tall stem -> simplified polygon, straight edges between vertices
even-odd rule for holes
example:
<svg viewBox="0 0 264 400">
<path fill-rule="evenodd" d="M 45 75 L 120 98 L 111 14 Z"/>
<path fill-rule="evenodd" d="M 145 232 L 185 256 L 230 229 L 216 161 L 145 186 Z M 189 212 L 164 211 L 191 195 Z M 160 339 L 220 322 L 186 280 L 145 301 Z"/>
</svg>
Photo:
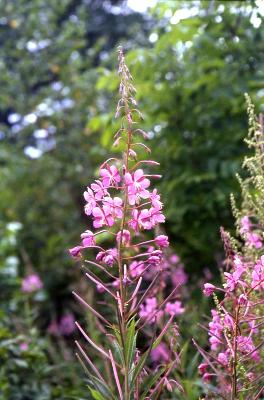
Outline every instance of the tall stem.
<svg viewBox="0 0 264 400">
<path fill-rule="evenodd" d="M 127 318 L 126 311 L 126 290 L 123 279 L 124 278 L 123 263 L 122 249 L 123 233 L 126 223 L 126 216 L 128 204 L 128 191 L 126 187 L 125 192 L 123 210 L 123 215 L 121 220 L 120 231 L 120 237 L 118 245 L 118 263 L 120 283 L 120 303 L 121 308 L 120 313 L 120 333 L 122 342 L 124 359 L 124 400 L 130 400 L 129 379 L 129 367 L 127 364 L 125 353 L 125 343 L 127 334 L 126 323 L 127 323 L 126 318 Z M 128 121 L 127 138 L 127 145 L 126 150 L 124 156 L 124 160 L 125 172 L 129 171 L 129 167 L 128 163 L 132 137 L 132 128 L 131 123 L 127 117 Z M 127 99 L 124 98 L 125 112 L 126 116 L 130 115 L 130 111 Z"/>
<path fill-rule="evenodd" d="M 231 396 L 231 400 L 236 400 L 237 396 L 237 340 L 238 326 L 239 310 L 239 306 L 238 304 L 236 309 L 235 316 L 235 322 L 234 320 L 235 325 L 233 343 L 233 347 L 234 355 L 232 369 L 232 383 Z"/>
</svg>

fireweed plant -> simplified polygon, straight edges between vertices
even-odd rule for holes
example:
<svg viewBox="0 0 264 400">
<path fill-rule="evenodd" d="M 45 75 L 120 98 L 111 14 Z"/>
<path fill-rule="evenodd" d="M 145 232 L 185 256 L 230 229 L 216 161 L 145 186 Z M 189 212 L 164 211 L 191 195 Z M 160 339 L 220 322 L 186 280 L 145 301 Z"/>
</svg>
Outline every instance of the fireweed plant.
<svg viewBox="0 0 264 400">
<path fill-rule="evenodd" d="M 160 178 L 160 175 L 147 173 L 143 168 L 156 167 L 158 163 L 148 159 L 142 159 L 142 152 L 150 153 L 149 148 L 139 139 L 148 137 L 146 133 L 138 127 L 138 122 L 142 117 L 134 97 L 135 89 L 132 84 L 132 78 L 124 59 L 122 48 L 118 49 L 120 85 L 120 99 L 117 104 L 116 117 L 121 117 L 121 126 L 114 137 L 114 145 L 121 149 L 122 158 L 111 157 L 100 166 L 99 173 L 100 177 L 84 191 L 85 212 L 92 220 L 94 231 L 87 230 L 81 234 L 81 244 L 69 250 L 71 255 L 85 262 L 84 268 L 87 277 L 94 285 L 107 306 L 103 314 L 85 301 L 80 295 L 74 292 L 76 299 L 96 317 L 98 327 L 105 339 L 98 344 L 93 341 L 80 323 L 76 322 L 77 327 L 89 347 L 87 351 L 81 343 L 77 341 L 78 357 L 88 375 L 89 390 L 93 398 L 98 400 L 117 399 L 123 400 L 136 399 L 158 399 L 165 390 L 172 391 L 174 386 L 181 391 L 181 385 L 170 376 L 179 360 L 177 349 L 177 337 L 178 333 L 175 317 L 184 312 L 179 296 L 179 287 L 187 279 L 176 255 L 163 256 L 169 245 L 168 237 L 158 230 L 158 225 L 166 220 L 162 211 L 163 206 L 157 188 L 150 189 L 152 180 Z M 93 363 L 88 355 L 92 347 L 103 359 L 99 367 Z M 100 235 L 106 234 L 112 238 L 111 248 L 103 248 L 100 244 Z M 95 260 L 85 260 L 83 254 L 87 249 L 96 253 Z M 150 232 L 154 229 L 155 235 L 152 239 L 144 236 L 144 231 Z M 168 272 L 173 264 L 179 265 L 174 275 Z M 167 286 L 173 287 L 169 295 L 165 295 Z"/>
<path fill-rule="evenodd" d="M 244 166 L 248 171 L 248 177 L 243 180 L 238 176 L 242 191 L 242 203 L 241 210 L 238 209 L 232 195 L 231 200 L 237 227 L 237 239 L 233 238 L 222 229 L 221 233 L 226 253 L 226 269 L 223 273 L 223 287 L 216 287 L 208 282 L 204 286 L 204 294 L 208 296 L 212 295 L 215 303 L 215 308 L 211 310 L 212 318 L 208 328 L 210 351 L 205 351 L 195 341 L 195 344 L 205 360 L 198 366 L 203 379 L 208 385 L 207 399 L 224 399 L 228 400 L 241 399 L 254 400 L 263 398 L 264 390 L 264 365 L 263 361 L 264 323 L 264 241 L 263 233 L 264 221 L 264 128 L 262 115 L 257 121 L 254 112 L 254 107 L 246 94 L 249 118 L 249 133 L 246 141 L 250 148 L 254 148 L 254 155 L 245 159 Z"/>
</svg>

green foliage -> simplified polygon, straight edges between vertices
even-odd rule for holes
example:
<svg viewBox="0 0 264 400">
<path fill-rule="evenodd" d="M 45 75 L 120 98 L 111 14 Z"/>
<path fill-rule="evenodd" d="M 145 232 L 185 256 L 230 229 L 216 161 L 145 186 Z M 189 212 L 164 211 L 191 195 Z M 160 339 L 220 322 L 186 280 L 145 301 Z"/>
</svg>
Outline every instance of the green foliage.
<svg viewBox="0 0 264 400">
<path fill-rule="evenodd" d="M 183 257 L 191 271 L 197 271 L 206 265 L 213 264 L 220 250 L 219 229 L 220 224 L 231 228 L 232 220 L 228 205 L 230 192 L 238 190 L 235 174 L 239 169 L 246 148 L 243 143 L 247 125 L 244 109 L 244 92 L 248 91 L 258 105 L 263 98 L 262 88 L 264 83 L 262 67 L 264 61 L 262 47 L 264 31 L 263 24 L 256 28 L 252 25 L 251 18 L 252 14 L 257 12 L 253 5 L 239 1 L 235 2 L 199 2 L 196 11 L 192 9 L 193 2 L 179 2 L 159 2 L 154 12 L 159 22 L 153 31 L 155 41 L 151 49 L 133 49 L 126 56 L 136 81 L 137 97 L 146 116 L 145 129 L 150 131 L 154 151 L 153 158 L 159 160 L 164 174 L 161 184 L 161 191 L 166 193 L 165 200 L 168 229 L 178 250 Z M 105 97 L 107 90 L 115 81 L 111 72 L 101 70 L 97 86 Z M 191 13 L 191 17 L 180 20 L 182 6 Z M 103 141 L 109 141 L 108 132 L 104 121 L 102 132 L 104 132 Z"/>
</svg>

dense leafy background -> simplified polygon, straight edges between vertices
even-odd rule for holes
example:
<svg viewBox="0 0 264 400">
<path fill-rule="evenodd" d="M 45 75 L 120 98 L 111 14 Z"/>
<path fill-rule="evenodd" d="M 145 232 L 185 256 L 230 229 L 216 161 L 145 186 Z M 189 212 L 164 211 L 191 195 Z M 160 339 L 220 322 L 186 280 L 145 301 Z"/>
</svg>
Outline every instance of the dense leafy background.
<svg viewBox="0 0 264 400">
<path fill-rule="evenodd" d="M 36 316 L 32 317 L 38 329 L 32 333 L 32 353 L 38 346 L 37 355 L 47 367 L 35 379 L 42 389 L 34 391 L 34 400 L 80 395 L 81 385 L 74 370 L 55 383 L 48 377 L 53 364 L 58 376 L 63 377 L 58 363 L 72 356 L 62 351 L 57 360 L 49 356 L 55 352 L 48 349 L 71 347 L 73 338 L 61 338 L 54 343 L 45 332 L 51 320 L 70 310 L 78 315 L 80 311 L 72 301 L 70 293 L 72 288 L 82 284 L 79 273 L 68 256 L 67 249 L 78 241 L 79 233 L 88 225 L 83 210 L 82 192 L 109 151 L 116 124 L 113 117 L 118 83 L 115 46 L 122 43 L 127 51 L 127 61 L 134 77 L 140 108 L 146 117 L 143 125 L 151 134 L 152 157 L 160 162 L 164 178 L 160 184 L 167 215 L 166 229 L 171 236 L 173 245 L 184 261 L 192 276 L 200 276 L 204 267 L 217 271 L 216 264 L 221 258 L 221 246 L 219 238 L 219 226 L 232 227 L 233 222 L 229 205 L 230 192 L 238 192 L 238 186 L 235 177 L 246 149 L 243 142 L 247 127 L 243 92 L 249 92 L 260 111 L 264 94 L 263 51 L 264 29 L 254 1 L 158 1 L 157 6 L 143 14 L 128 9 L 125 1 L 111 0 L 64 0 L 59 2 L 39 0 L 16 0 L 0 2 L 0 86 L 0 164 L 0 219 L 3 238 L 9 235 L 7 225 L 15 221 L 21 223 L 12 252 L 17 260 L 17 271 L 11 280 L 1 280 L 1 287 L 10 292 L 1 298 L 2 312 L 13 313 L 15 319 L 24 318 L 19 310 L 24 301 L 19 289 L 21 277 L 33 270 L 37 271 L 45 282 L 43 298 L 32 303 Z M 18 363 L 11 366 L 17 370 L 18 381 L 11 381 L 8 362 L 1 372 L 5 399 L 32 399 L 30 384 L 24 386 L 21 398 L 7 392 L 21 383 L 21 368 L 28 368 Z M 19 360 L 25 356 L 15 352 L 14 343 L 5 342 L 22 330 L 19 324 L 12 322 L 0 333 L 4 343 L 0 358 L 10 356 Z M 1 268 L 5 268 L 10 249 L 3 249 Z M 32 377 L 29 371 L 26 375 L 30 382 Z"/>
</svg>

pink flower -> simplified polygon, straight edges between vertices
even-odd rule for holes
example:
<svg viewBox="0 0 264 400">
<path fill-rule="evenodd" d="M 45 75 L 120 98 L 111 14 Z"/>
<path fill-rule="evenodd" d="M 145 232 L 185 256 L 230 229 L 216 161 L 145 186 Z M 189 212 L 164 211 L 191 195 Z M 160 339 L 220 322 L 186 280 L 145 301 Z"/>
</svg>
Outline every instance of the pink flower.
<svg viewBox="0 0 264 400">
<path fill-rule="evenodd" d="M 234 291 L 234 290 L 239 282 L 242 283 L 239 278 L 239 274 L 224 272 L 224 275 L 226 279 L 226 283 L 224 285 L 225 289 L 230 292 Z"/>
<path fill-rule="evenodd" d="M 201 363 L 198 367 L 198 369 L 199 373 L 203 375 L 206 371 L 208 367 L 208 364 L 206 363 Z"/>
<path fill-rule="evenodd" d="M 248 245 L 250 247 L 254 247 L 258 249 L 262 247 L 262 241 L 260 235 L 256 233 L 248 233 L 246 236 L 246 245 Z"/>
<path fill-rule="evenodd" d="M 257 290 L 264 289 L 264 256 L 261 256 L 260 260 L 257 261 L 252 272 L 252 278 L 251 287 L 256 289 Z"/>
<path fill-rule="evenodd" d="M 101 200 L 102 198 L 103 197 L 108 195 L 108 193 L 103 184 L 100 180 L 96 180 L 94 184 L 93 182 L 91 185 L 92 190 L 95 192 L 95 199 L 97 200 Z"/>
<path fill-rule="evenodd" d="M 158 306 L 157 299 L 154 297 L 150 297 L 152 298 L 147 298 L 144 303 L 140 305 L 139 311 L 139 315 L 141 318 L 148 319 L 151 323 L 155 322 L 155 319 L 161 317 L 162 313 L 163 312 L 157 312 L 157 308 Z M 148 318 L 151 316 L 152 316 L 150 319 Z"/>
<path fill-rule="evenodd" d="M 99 282 L 96 286 L 97 291 L 100 293 L 106 292 L 105 291 L 105 289 Z"/>
<path fill-rule="evenodd" d="M 222 332 L 223 330 L 223 326 L 221 322 L 220 318 L 218 314 L 215 310 L 211 310 L 212 316 L 213 316 L 212 320 L 209 324 L 209 337 L 210 335 L 209 341 L 211 345 L 211 350 L 213 351 L 217 350 L 221 343 Z"/>
<path fill-rule="evenodd" d="M 174 254 L 170 256 L 170 262 L 174 264 L 175 264 L 179 263 L 180 259 L 178 255 L 176 254 Z"/>
<path fill-rule="evenodd" d="M 151 216 L 149 210 L 145 209 L 144 209 L 140 211 L 138 209 L 134 209 L 133 211 L 132 209 L 132 219 L 133 220 L 129 221 L 129 226 L 136 231 L 138 231 L 140 227 L 141 228 L 148 230 L 150 230 L 152 227 Z"/>
<path fill-rule="evenodd" d="M 182 305 L 181 301 L 175 301 L 174 303 L 168 302 L 165 307 L 165 313 L 170 314 L 168 315 L 174 316 L 182 314 L 185 310 L 182 306 Z"/>
<path fill-rule="evenodd" d="M 103 208 L 97 207 L 94 208 L 92 212 L 94 219 L 93 224 L 94 228 L 100 228 L 106 225 L 110 227 L 114 225 L 114 218 L 111 211 L 111 208 L 107 206 L 103 206 Z"/>
<path fill-rule="evenodd" d="M 125 183 L 127 186 L 128 190 L 128 194 L 129 204 L 131 205 L 135 205 L 140 199 L 141 198 L 145 199 L 149 198 L 149 191 L 145 189 L 149 188 L 150 182 L 147 178 L 144 177 L 144 173 L 142 169 L 138 169 L 132 174 L 131 175 L 128 171 L 125 175 Z"/>
<path fill-rule="evenodd" d="M 251 337 L 239 336 L 237 338 L 237 342 L 238 348 L 241 352 L 243 354 L 247 354 L 251 353 L 250 356 L 253 360 L 258 361 L 261 359 L 257 350 L 255 351 L 254 352 L 255 348 L 253 341 Z"/>
<path fill-rule="evenodd" d="M 168 362 L 170 359 L 170 352 L 167 345 L 164 343 L 162 342 L 158 345 L 151 351 L 150 356 L 152 361 L 155 362 Z"/>
<path fill-rule="evenodd" d="M 162 235 L 160 235 L 156 237 L 155 240 L 156 245 L 162 248 L 170 246 L 169 245 L 168 236 Z"/>
<path fill-rule="evenodd" d="M 106 265 L 111 266 L 116 262 L 117 258 L 117 249 L 115 248 L 111 248 L 113 249 L 109 249 L 106 251 L 101 251 L 97 254 L 96 259 L 96 260 L 100 262 L 101 261 L 105 263 Z"/>
<path fill-rule="evenodd" d="M 88 247 L 93 246 L 95 245 L 95 241 L 93 232 L 89 231 L 91 230 L 87 230 L 81 234 L 81 236 L 82 242 L 84 247 Z"/>
<path fill-rule="evenodd" d="M 84 247 L 82 246 L 76 246 L 70 249 L 69 250 L 70 255 L 75 258 L 78 258 L 80 256 L 81 252 L 82 251 Z"/>
<path fill-rule="evenodd" d="M 132 278 L 135 278 L 141 276 L 146 267 L 145 266 L 144 262 L 140 261 L 133 261 L 129 266 L 129 271 Z"/>
<path fill-rule="evenodd" d="M 104 204 L 103 208 L 106 214 L 109 213 L 111 213 L 114 219 L 115 218 L 122 218 L 123 213 L 122 208 L 122 199 L 118 197 L 110 198 L 112 197 L 106 197 L 104 198 L 103 199 L 103 204 Z"/>
<path fill-rule="evenodd" d="M 227 366 L 229 362 L 229 359 L 227 354 L 222 352 L 220 352 L 217 357 L 218 361 L 225 366 Z"/>
<path fill-rule="evenodd" d="M 43 284 L 40 278 L 37 274 L 31 274 L 23 279 L 22 282 L 22 291 L 25 293 L 29 293 L 34 292 L 43 288 Z"/>
<path fill-rule="evenodd" d="M 245 294 L 241 294 L 240 296 L 239 294 L 238 300 L 238 304 L 243 306 L 247 304 L 248 303 L 248 299 L 246 295 Z"/>
<path fill-rule="evenodd" d="M 154 189 L 152 193 L 150 193 L 150 198 L 152 205 L 153 208 L 158 209 L 162 209 L 163 205 L 161 201 L 160 200 L 160 196 L 157 192 L 157 189 Z"/>
<path fill-rule="evenodd" d="M 150 208 L 149 212 L 151 216 L 151 222 L 152 226 L 151 227 L 155 226 L 157 224 L 166 222 L 165 221 L 165 217 L 159 209 L 155 208 L 151 207 L 153 208 Z"/>
<path fill-rule="evenodd" d="M 215 375 L 209 373 L 205 373 L 202 377 L 202 378 L 205 382 L 209 382 L 213 379 L 211 378 Z"/>
<path fill-rule="evenodd" d="M 250 220 L 248 216 L 245 216 L 241 218 L 241 226 L 240 233 L 243 234 L 244 234 L 250 231 L 251 229 L 251 224 Z"/>
<path fill-rule="evenodd" d="M 92 211 L 96 206 L 97 205 L 96 200 L 94 194 L 94 192 L 88 187 L 87 186 L 87 191 L 84 192 L 84 199 L 85 199 L 87 203 L 84 208 L 86 215 L 91 215 L 92 213 Z"/>
<path fill-rule="evenodd" d="M 111 266 L 113 266 L 114 263 L 117 259 L 117 249 L 115 248 L 111 249 L 109 249 L 107 250 L 103 259 L 103 261 L 106 265 Z"/>
<path fill-rule="evenodd" d="M 61 319 L 59 325 L 59 329 L 62 335 L 70 335 L 75 329 L 75 321 L 74 317 L 72 313 L 67 313 L 69 314 L 65 314 Z"/>
<path fill-rule="evenodd" d="M 29 347 L 28 344 L 29 343 L 23 342 L 19 344 L 19 347 L 21 351 L 27 351 Z"/>
<path fill-rule="evenodd" d="M 104 187 L 107 188 L 112 185 L 115 186 L 120 182 L 121 178 L 117 169 L 116 166 L 112 165 L 109 167 L 107 164 L 107 168 L 103 168 L 100 170 L 100 174 L 102 178 L 102 182 Z"/>
<path fill-rule="evenodd" d="M 208 297 L 213 294 L 216 288 L 215 286 L 209 283 L 205 283 L 204 285 L 204 289 L 203 291 L 204 295 Z"/>
<path fill-rule="evenodd" d="M 171 273 L 172 274 L 171 277 L 172 283 L 175 285 L 173 286 L 181 285 L 185 284 L 187 282 L 188 278 L 187 274 L 185 273 L 183 265 L 178 265 L 180 266 L 176 268 L 178 269 L 173 269 Z"/>
<path fill-rule="evenodd" d="M 131 235 L 129 231 L 124 229 L 122 232 L 122 245 L 127 246 L 129 245 L 131 237 Z M 119 231 L 116 236 L 117 243 L 119 243 L 121 239 L 121 231 Z"/>
</svg>

